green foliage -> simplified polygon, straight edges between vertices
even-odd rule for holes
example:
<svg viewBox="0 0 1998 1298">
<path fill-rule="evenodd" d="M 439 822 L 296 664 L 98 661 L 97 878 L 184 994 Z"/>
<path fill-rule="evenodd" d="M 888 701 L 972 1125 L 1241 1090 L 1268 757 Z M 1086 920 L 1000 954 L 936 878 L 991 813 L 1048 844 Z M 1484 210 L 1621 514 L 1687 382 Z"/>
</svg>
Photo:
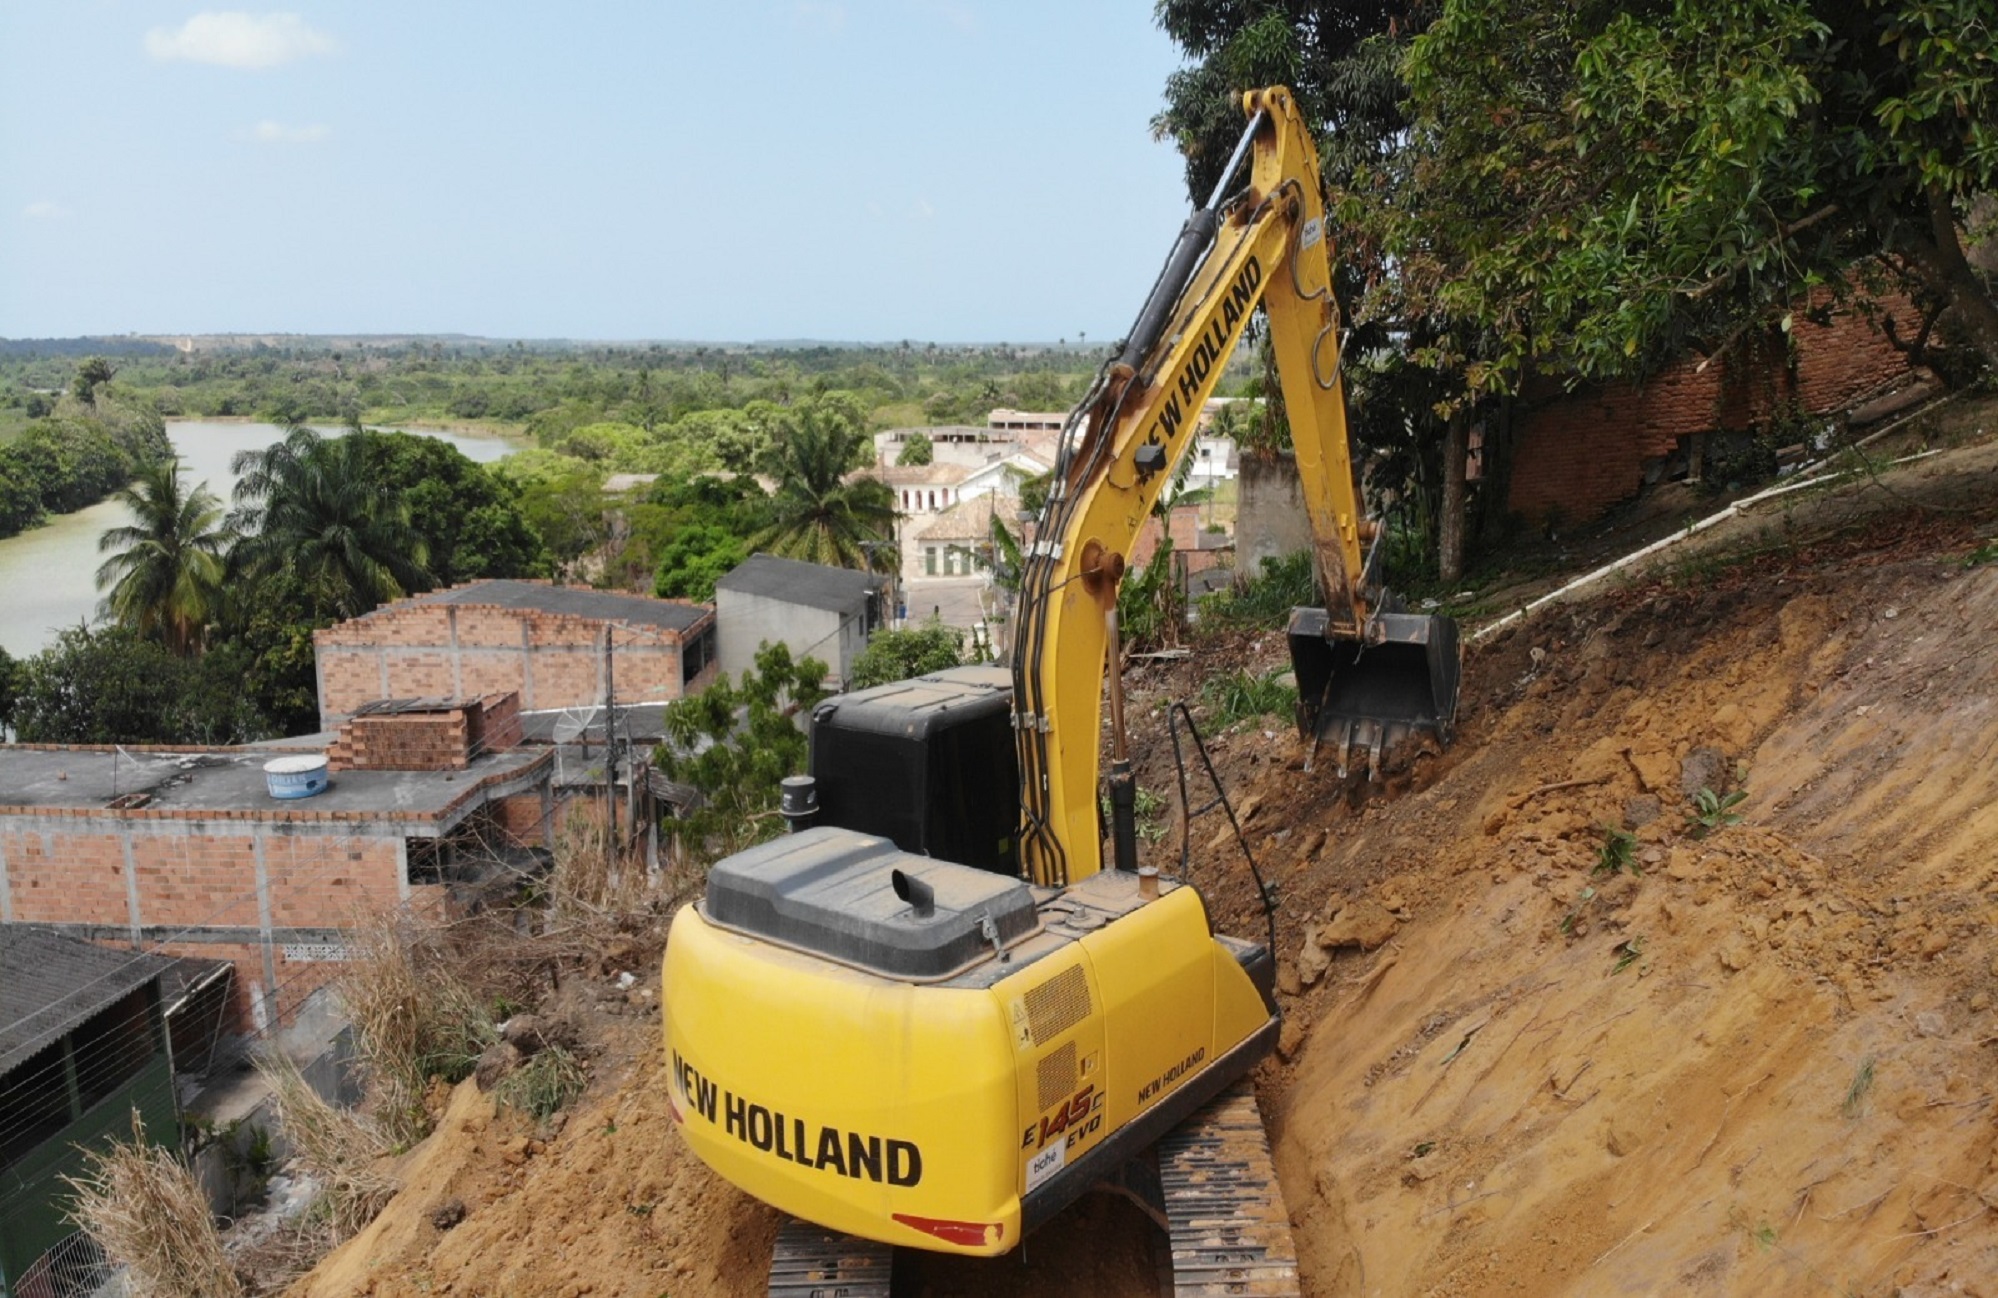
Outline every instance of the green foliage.
<svg viewBox="0 0 1998 1298">
<path fill-rule="evenodd" d="M 1619 974 L 1643 957 L 1646 940 L 1639 934 L 1625 940 L 1614 949 L 1617 958 L 1612 969 L 1612 974 Z M 1640 977 L 1646 971 L 1640 968 Z"/>
<path fill-rule="evenodd" d="M 930 439 L 924 434 L 914 433 L 905 443 L 896 460 L 897 466 L 928 466 L 934 462 L 934 447 Z"/>
<path fill-rule="evenodd" d="M 99 401 L 87 405 L 66 397 L 51 415 L 28 424 L 20 435 L 0 446 L 0 536 L 12 535 L 39 522 L 46 513 L 67 513 L 94 503 L 123 485 L 139 467 L 172 455 L 161 418 L 148 405 L 120 403 L 101 393 Z"/>
<path fill-rule="evenodd" d="M 1968 568 L 1990 563 L 1998 562 L 1998 538 L 1983 543 L 1973 550 L 1965 557 L 1964 566 Z"/>
<path fill-rule="evenodd" d="M 1598 859 L 1590 873 L 1616 875 L 1628 870 L 1634 874 L 1641 874 L 1642 870 L 1634 854 L 1638 840 L 1634 834 L 1611 826 L 1603 826 L 1605 839 L 1598 853 Z"/>
<path fill-rule="evenodd" d="M 750 554 L 749 539 L 770 524 L 773 516 L 770 499 L 752 477 L 699 476 L 691 478 L 661 478 L 640 501 L 623 510 L 630 530 L 625 553 L 630 563 L 650 562 L 652 590 L 663 597 L 712 600 L 714 582 Z"/>
<path fill-rule="evenodd" d="M 409 501 L 397 485 L 379 479 L 365 436 L 324 438 L 309 428 L 294 425 L 281 443 L 238 455 L 232 467 L 242 475 L 234 491 L 237 508 L 230 521 L 242 535 L 232 559 L 258 579 L 281 575 L 301 581 L 318 605 L 342 617 L 353 617 L 407 593 L 429 589 L 434 583 L 427 544 L 413 525 Z"/>
<path fill-rule="evenodd" d="M 853 664 L 847 689 L 856 690 L 915 677 L 957 666 L 963 662 L 963 632 L 934 621 L 923 626 L 877 631 Z"/>
<path fill-rule="evenodd" d="M 1223 727 L 1269 715 L 1288 716 L 1295 712 L 1297 697 L 1295 683 L 1283 678 L 1289 673 L 1280 669 L 1258 674 L 1242 668 L 1209 678 L 1201 686 L 1201 700 L 1210 711 L 1214 725 Z"/>
<path fill-rule="evenodd" d="M 233 655 L 212 653 L 198 659 L 183 659 L 134 631 L 116 626 L 93 630 L 78 627 L 62 632 L 53 646 L 19 663 L 14 674 L 17 692 L 7 716 L 22 742 L 76 744 L 153 743 L 180 744 L 237 744 L 263 737 L 265 725 L 244 693 L 240 662 Z"/>
<path fill-rule="evenodd" d="M 765 644 L 738 683 L 722 675 L 702 693 L 667 705 L 664 720 L 666 741 L 655 750 L 654 762 L 667 777 L 693 785 L 704 793 L 708 804 L 680 821 L 682 845 L 698 860 L 711 861 L 778 834 L 783 824 L 776 814 L 782 778 L 804 772 L 808 744 L 800 720 L 825 696 L 826 664 L 810 657 L 794 662 L 786 644 Z"/>
<path fill-rule="evenodd" d="M 751 540 L 754 548 L 785 557 L 853 569 L 879 568 L 893 563 L 892 545 L 869 550 L 865 543 L 891 541 L 895 515 L 893 492 L 876 477 L 847 475 L 869 462 L 872 441 L 865 433 L 864 413 L 852 399 L 836 394 L 802 402 L 792 413 L 772 455 L 772 469 L 779 482 L 772 504 L 774 520 Z"/>
<path fill-rule="evenodd" d="M 1686 821 L 1688 831 L 1694 838 L 1702 838 L 1717 829 L 1741 823 L 1743 816 L 1732 809 L 1747 798 L 1747 790 L 1737 789 L 1723 796 L 1703 786 L 1694 797 L 1693 808 L 1689 811 Z"/>
<path fill-rule="evenodd" d="M 1125 653 L 1171 646 L 1177 643 L 1186 619 L 1185 598 L 1173 572 L 1173 546 L 1169 536 L 1165 536 L 1152 556 L 1142 568 L 1127 572 L 1118 587 L 1117 600 L 1119 634 Z"/>
<path fill-rule="evenodd" d="M 693 522 L 676 530 L 661 552 L 656 570 L 654 591 L 658 596 L 705 602 L 713 600 L 716 582 L 749 556 L 743 538 L 719 526 Z"/>
<path fill-rule="evenodd" d="M 1261 572 L 1231 588 L 1203 597 L 1198 604 L 1198 625 L 1208 630 L 1266 630 L 1286 624 L 1292 608 L 1313 605 L 1318 599 L 1310 552 L 1302 552 L 1263 561 Z"/>
<path fill-rule="evenodd" d="M 1972 197 L 1998 180 L 1998 35 L 1981 0 L 1750 0 L 1722 6 L 1686 0 L 1649 7 L 1473 0 L 1447 6 L 1411 47 L 1405 67 L 1418 128 L 1396 174 L 1401 201 L 1383 212 L 1382 237 L 1438 312 L 1497 341 L 1490 358 L 1469 365 L 1471 387 L 1511 391 L 1529 357 L 1597 375 L 1618 375 L 1671 354 L 1689 337 L 1723 342 L 1754 321 L 1788 328 L 1808 291 L 1843 287 L 1849 267 L 1882 257 L 1940 301 L 1956 303 L 1986 360 L 1998 360 L 1998 317 L 1988 292 L 1963 266 L 1956 230 Z"/>
<path fill-rule="evenodd" d="M 521 490 L 512 482 L 475 463 L 447 441 L 404 433 L 369 430 L 349 435 L 361 439 L 363 461 L 376 484 L 406 501 L 413 529 L 429 558 L 430 576 L 437 586 L 448 586 L 485 578 L 538 577 L 549 575 L 550 566 L 541 538 L 521 507 Z"/>
<path fill-rule="evenodd" d="M 99 551 L 111 553 L 95 574 L 99 589 L 109 586 L 101 614 L 146 636 L 158 637 L 173 653 L 185 656 L 199 650 L 210 621 L 220 609 L 226 554 L 233 539 L 222 527 L 222 504 L 204 483 L 190 487 L 182 482 L 178 460 L 169 458 L 143 466 L 135 480 L 116 493 L 136 522 L 106 530 L 99 538 Z"/>
</svg>

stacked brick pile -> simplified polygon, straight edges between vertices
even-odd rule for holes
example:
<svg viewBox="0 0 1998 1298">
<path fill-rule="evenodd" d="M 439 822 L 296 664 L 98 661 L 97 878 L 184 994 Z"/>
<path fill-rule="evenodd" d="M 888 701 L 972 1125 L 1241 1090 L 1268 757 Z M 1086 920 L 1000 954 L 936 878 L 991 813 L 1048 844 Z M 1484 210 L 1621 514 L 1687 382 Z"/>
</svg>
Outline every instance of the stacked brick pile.
<svg viewBox="0 0 1998 1298">
<path fill-rule="evenodd" d="M 464 770 L 479 753 L 518 746 L 524 739 L 517 692 L 507 691 L 471 700 L 457 700 L 422 710 L 408 710 L 358 715 L 343 723 L 327 753 L 329 770 L 394 770 L 413 771 Z"/>
</svg>

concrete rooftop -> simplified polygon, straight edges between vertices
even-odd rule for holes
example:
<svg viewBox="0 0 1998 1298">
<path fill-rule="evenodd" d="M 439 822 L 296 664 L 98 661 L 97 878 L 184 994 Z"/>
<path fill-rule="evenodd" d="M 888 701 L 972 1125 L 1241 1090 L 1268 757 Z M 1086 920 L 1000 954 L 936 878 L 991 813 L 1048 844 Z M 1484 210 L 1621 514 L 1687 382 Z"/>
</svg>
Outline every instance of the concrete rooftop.
<svg viewBox="0 0 1998 1298">
<path fill-rule="evenodd" d="M 334 813 L 367 816 L 440 814 L 448 810 L 484 779 L 520 775 L 546 756 L 544 751 L 518 749 L 482 755 L 462 771 L 342 771 L 334 774 L 325 792 L 306 799 L 282 800 L 269 796 L 262 767 L 272 757 L 299 755 L 297 749 L 166 752 L 137 749 L 87 749 L 0 745 L 0 808 L 106 809 L 113 799 L 140 792 L 150 796 L 134 811 L 255 812 L 279 818 L 295 815 Z"/>
</svg>

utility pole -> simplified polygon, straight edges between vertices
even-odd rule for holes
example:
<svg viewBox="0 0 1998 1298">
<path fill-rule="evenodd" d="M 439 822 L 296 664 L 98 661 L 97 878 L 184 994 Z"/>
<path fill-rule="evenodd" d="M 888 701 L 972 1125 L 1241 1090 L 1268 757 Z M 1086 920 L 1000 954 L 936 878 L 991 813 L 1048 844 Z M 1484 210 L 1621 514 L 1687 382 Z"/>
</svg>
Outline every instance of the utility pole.
<svg viewBox="0 0 1998 1298">
<path fill-rule="evenodd" d="M 613 625 L 606 621 L 604 653 L 605 691 L 605 763 L 606 831 L 614 845 L 617 840 L 615 783 L 617 754 L 614 736 L 615 715 L 614 688 Z"/>
</svg>

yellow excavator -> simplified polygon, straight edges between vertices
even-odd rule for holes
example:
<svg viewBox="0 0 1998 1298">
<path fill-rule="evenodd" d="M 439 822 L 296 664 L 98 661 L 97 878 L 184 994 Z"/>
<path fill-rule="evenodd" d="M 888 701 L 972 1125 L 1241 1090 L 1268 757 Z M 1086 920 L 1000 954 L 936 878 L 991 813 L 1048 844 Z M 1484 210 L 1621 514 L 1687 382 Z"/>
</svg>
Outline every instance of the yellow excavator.
<svg viewBox="0 0 1998 1298">
<path fill-rule="evenodd" d="M 771 1271 L 771 1294 L 886 1293 L 894 1248 L 1000 1255 L 1092 1188 L 1130 1193 L 1167 1229 L 1178 1293 L 1295 1294 L 1295 1252 L 1247 1074 L 1279 1036 L 1271 947 L 1216 934 L 1198 889 L 1138 862 L 1133 778 L 1124 726 L 1116 602 L 1131 545 L 1196 430 L 1203 407 L 1259 303 L 1267 313 L 1326 605 L 1294 611 L 1289 629 L 1306 742 L 1364 751 L 1377 772 L 1383 753 L 1420 734 L 1448 742 L 1460 671 L 1454 624 L 1401 612 L 1378 580 L 1380 526 L 1363 514 L 1348 443 L 1317 154 L 1290 92 L 1279 86 L 1243 96 L 1250 123 L 1209 204 L 1191 215 L 1129 336 L 1067 422 L 1048 500 L 1025 556 L 1011 668 L 968 667 L 832 698 L 812 716 L 811 774 L 786 781 L 785 811 L 794 832 L 716 863 L 702 899 L 675 916 L 664 961 L 665 1040 L 671 1108 L 690 1147 L 723 1178 L 790 1215 Z M 1106 680 L 1111 762 L 1101 773 Z"/>
</svg>

